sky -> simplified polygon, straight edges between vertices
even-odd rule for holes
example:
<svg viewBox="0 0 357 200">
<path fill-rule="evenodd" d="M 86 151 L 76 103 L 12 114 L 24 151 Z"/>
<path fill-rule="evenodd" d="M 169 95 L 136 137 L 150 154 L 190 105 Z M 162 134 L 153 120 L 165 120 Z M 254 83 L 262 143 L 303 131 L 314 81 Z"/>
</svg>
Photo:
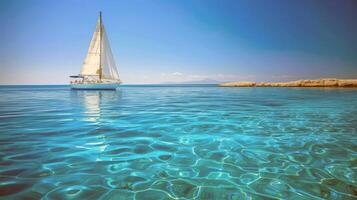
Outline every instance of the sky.
<svg viewBox="0 0 357 200">
<path fill-rule="evenodd" d="M 194 81 L 209 79 L 220 81 L 282 81 L 328 77 L 341 78 L 357 78 L 357 1 L 353 0 L 316 1 L 306 0 L 293 1 L 279 0 L 169 0 L 60 0 L 0 0 L 0 84 L 69 84 L 69 75 L 75 75 L 79 73 L 92 37 L 99 11 L 103 11 L 103 20 L 121 79 L 125 84 L 159 83 Z"/>
</svg>

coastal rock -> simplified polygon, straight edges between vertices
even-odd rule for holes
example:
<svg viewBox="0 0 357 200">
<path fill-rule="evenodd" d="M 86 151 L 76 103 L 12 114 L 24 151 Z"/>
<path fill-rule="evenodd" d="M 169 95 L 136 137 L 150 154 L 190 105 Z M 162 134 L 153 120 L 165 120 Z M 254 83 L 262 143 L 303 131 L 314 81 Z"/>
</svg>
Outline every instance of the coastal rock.
<svg viewBox="0 0 357 200">
<path fill-rule="evenodd" d="M 306 80 L 301 80 L 286 82 L 265 83 L 245 82 L 232 82 L 220 84 L 219 86 L 226 87 L 357 87 L 357 79 L 344 79 L 328 78 L 324 78 L 326 79 Z"/>
<path fill-rule="evenodd" d="M 230 83 L 226 83 L 220 84 L 220 86 L 231 87 L 252 87 L 256 86 L 256 83 L 254 82 L 228 82 Z"/>
<path fill-rule="evenodd" d="M 351 79 L 353 80 L 347 80 L 339 81 L 338 84 L 339 87 L 357 87 L 357 80 L 355 79 Z"/>
</svg>

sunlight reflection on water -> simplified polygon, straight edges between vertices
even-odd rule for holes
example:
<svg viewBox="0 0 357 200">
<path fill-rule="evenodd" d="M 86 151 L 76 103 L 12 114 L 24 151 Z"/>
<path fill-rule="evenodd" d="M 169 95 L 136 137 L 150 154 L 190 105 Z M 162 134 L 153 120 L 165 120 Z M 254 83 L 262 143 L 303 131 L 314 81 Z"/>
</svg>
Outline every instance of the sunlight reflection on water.
<svg viewBox="0 0 357 200">
<path fill-rule="evenodd" d="M 356 177 L 357 155 L 357 89 L 245 88 L 193 87 L 123 87 L 117 91 L 72 91 L 65 87 L 45 87 L 0 87 L 0 134 L 0 197 L 11 199 L 31 198 L 58 199 L 133 199 L 269 199 L 356 199 L 357 195 Z"/>
</svg>

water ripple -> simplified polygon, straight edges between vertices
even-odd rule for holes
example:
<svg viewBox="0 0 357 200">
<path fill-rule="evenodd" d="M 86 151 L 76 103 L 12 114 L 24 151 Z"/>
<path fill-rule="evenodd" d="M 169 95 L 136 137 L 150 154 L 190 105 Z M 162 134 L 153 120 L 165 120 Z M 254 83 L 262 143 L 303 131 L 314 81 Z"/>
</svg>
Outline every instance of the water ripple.
<svg viewBox="0 0 357 200">
<path fill-rule="evenodd" d="M 0 87 L 0 183 L 0 198 L 14 199 L 183 199 L 357 199 L 357 93 L 356 89 L 329 89 L 258 88 L 178 87 L 138 87 L 123 87 L 118 91 L 72 91 L 65 87 L 25 87 Z"/>
</svg>

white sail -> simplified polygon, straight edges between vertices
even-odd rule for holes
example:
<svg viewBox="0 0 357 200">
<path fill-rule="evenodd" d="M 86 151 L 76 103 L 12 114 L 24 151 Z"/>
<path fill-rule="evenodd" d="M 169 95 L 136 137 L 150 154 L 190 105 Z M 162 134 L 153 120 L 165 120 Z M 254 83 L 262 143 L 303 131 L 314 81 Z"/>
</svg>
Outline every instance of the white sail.
<svg viewBox="0 0 357 200">
<path fill-rule="evenodd" d="M 107 36 L 103 25 L 102 32 L 103 30 L 102 37 L 102 56 L 101 60 L 102 68 L 102 78 L 107 79 L 120 80 L 119 77 L 114 59 L 112 53 Z"/>
<path fill-rule="evenodd" d="M 120 81 L 116 66 L 111 50 L 107 36 L 102 23 L 100 17 L 99 17 L 94 34 L 93 35 L 88 51 L 86 58 L 81 69 L 80 75 L 85 76 L 97 76 L 102 79 L 113 80 Z"/>
<path fill-rule="evenodd" d="M 90 44 L 87 54 L 80 73 L 83 76 L 92 76 L 96 75 L 99 76 L 100 60 L 100 47 L 101 41 L 100 34 L 101 30 L 100 25 L 101 27 L 100 19 L 98 19 L 97 25 L 91 41 Z"/>
</svg>

